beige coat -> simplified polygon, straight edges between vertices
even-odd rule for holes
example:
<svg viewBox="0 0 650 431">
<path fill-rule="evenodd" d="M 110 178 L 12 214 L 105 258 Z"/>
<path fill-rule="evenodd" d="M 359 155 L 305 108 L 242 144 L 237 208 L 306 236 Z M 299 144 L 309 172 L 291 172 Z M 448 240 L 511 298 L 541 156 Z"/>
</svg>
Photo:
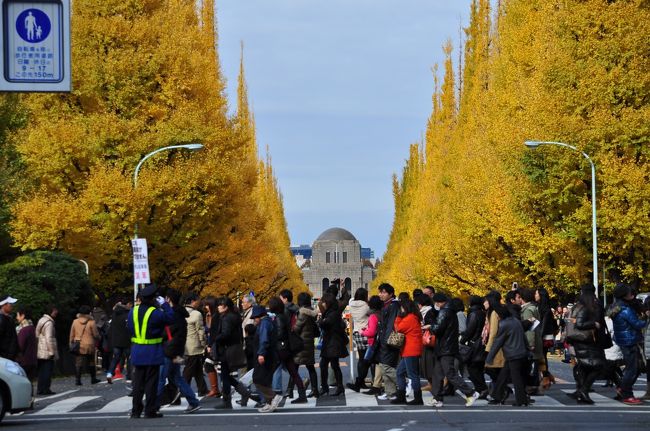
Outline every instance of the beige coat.
<svg viewBox="0 0 650 431">
<path fill-rule="evenodd" d="M 71 343 L 76 340 L 80 340 L 80 349 L 79 353 L 82 355 L 90 355 L 95 353 L 96 346 L 96 342 L 101 338 L 94 320 L 88 315 L 78 314 L 78 318 L 73 321 L 70 332 L 69 343 Z"/>
<path fill-rule="evenodd" d="M 49 359 L 53 359 L 57 360 L 59 357 L 55 330 L 54 319 L 50 316 L 46 314 L 39 320 L 35 329 L 35 334 L 37 338 L 37 358 L 45 360 Z"/>
<path fill-rule="evenodd" d="M 192 356 L 201 355 L 204 353 L 206 346 L 206 337 L 203 317 L 201 312 L 191 307 L 185 307 L 190 316 L 186 318 L 187 324 L 187 334 L 185 348 L 185 355 Z"/>
<path fill-rule="evenodd" d="M 485 349 L 489 353 L 496 337 L 498 329 L 499 321 L 500 320 L 496 312 L 493 311 L 490 315 L 489 322 L 489 334 Z M 505 359 L 502 348 L 500 349 L 491 364 L 485 364 L 485 368 L 503 368 L 505 365 Z"/>
</svg>

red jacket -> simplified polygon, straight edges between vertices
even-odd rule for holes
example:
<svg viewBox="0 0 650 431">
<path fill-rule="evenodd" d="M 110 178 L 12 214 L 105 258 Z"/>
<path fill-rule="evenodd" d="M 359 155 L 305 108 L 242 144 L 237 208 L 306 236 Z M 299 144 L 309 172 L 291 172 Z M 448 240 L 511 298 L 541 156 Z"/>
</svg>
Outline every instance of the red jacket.
<svg viewBox="0 0 650 431">
<path fill-rule="evenodd" d="M 407 357 L 420 356 L 422 352 L 422 334 L 420 318 L 411 313 L 404 317 L 397 317 L 395 321 L 395 331 L 405 334 L 405 342 L 401 351 L 401 357 Z"/>
</svg>

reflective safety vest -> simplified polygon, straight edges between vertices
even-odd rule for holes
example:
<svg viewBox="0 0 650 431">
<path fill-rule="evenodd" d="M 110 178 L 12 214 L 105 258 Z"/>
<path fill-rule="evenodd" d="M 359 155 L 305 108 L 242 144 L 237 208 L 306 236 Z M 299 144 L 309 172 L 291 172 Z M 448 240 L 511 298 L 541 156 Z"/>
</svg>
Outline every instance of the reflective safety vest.
<svg viewBox="0 0 650 431">
<path fill-rule="evenodd" d="M 162 337 L 158 338 L 147 339 L 146 335 L 149 318 L 155 309 L 155 307 L 149 307 L 145 313 L 143 321 L 141 327 L 139 320 L 139 306 L 135 306 L 133 310 L 133 321 L 135 336 L 131 338 L 132 343 L 136 344 L 145 345 L 159 344 L 162 343 L 163 339 Z"/>
</svg>

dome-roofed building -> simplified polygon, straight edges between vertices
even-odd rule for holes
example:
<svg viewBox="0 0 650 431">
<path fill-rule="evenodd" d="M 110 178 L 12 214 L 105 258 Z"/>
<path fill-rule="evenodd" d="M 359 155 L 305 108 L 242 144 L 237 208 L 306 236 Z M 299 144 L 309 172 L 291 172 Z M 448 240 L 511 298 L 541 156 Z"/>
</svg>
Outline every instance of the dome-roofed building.
<svg viewBox="0 0 650 431">
<path fill-rule="evenodd" d="M 339 279 L 353 297 L 357 289 L 361 287 L 367 288 L 375 276 L 375 271 L 371 266 L 365 265 L 361 255 L 361 245 L 352 233 L 342 228 L 334 227 L 327 230 L 320 234 L 312 246 L 311 258 L 308 266 L 302 268 L 305 281 L 308 285 L 315 298 L 320 298 L 327 287 L 335 280 Z"/>
</svg>

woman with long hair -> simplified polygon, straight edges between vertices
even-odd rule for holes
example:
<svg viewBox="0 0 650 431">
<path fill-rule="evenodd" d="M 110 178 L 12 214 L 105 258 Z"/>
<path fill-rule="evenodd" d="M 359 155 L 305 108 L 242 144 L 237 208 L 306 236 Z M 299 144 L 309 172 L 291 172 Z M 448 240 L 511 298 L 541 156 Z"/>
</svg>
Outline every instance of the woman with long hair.
<svg viewBox="0 0 650 431">
<path fill-rule="evenodd" d="M 392 400 L 390 404 L 423 405 L 422 393 L 420 384 L 419 365 L 419 360 L 422 353 L 422 343 L 421 314 L 416 304 L 409 297 L 401 297 L 399 302 L 400 306 L 400 311 L 395 321 L 394 330 L 405 335 L 405 341 L 401 349 L 401 358 L 396 371 L 397 381 L 397 392 L 396 399 Z M 410 379 L 414 395 L 414 400 L 406 402 L 406 375 Z"/>
<path fill-rule="evenodd" d="M 548 355 L 549 349 L 553 348 L 555 340 L 555 336 L 558 330 L 557 323 L 553 315 L 552 309 L 550 305 L 550 299 L 547 289 L 540 287 L 535 290 L 535 302 L 537 303 L 541 321 L 541 325 L 543 348 L 543 364 L 540 364 L 540 370 L 542 374 L 542 380 L 541 385 L 543 389 L 548 389 L 552 383 L 555 383 L 555 379 L 548 369 Z"/>
<path fill-rule="evenodd" d="M 214 361 L 212 358 L 211 345 L 212 347 L 212 339 L 215 335 L 212 331 L 212 325 L 213 317 L 215 321 L 219 319 L 217 310 L 216 299 L 214 296 L 208 296 L 203 300 L 203 304 L 205 316 L 205 328 L 207 349 L 204 362 L 204 370 L 206 373 L 211 387 L 206 397 L 213 397 L 217 398 L 221 397 L 221 393 L 219 390 L 218 377 Z"/>
<path fill-rule="evenodd" d="M 489 354 L 491 350 L 498 331 L 498 327 L 500 319 L 497 313 L 495 313 L 495 309 L 501 305 L 501 295 L 498 291 L 491 290 L 485 297 L 483 304 L 486 311 L 486 322 L 483 329 L 481 337 L 482 341 L 485 346 L 485 351 Z M 485 365 L 485 373 L 490 376 L 492 382 L 496 382 L 499 374 L 505 363 L 505 358 L 501 349 L 496 353 L 492 362 Z M 496 400 L 500 402 L 505 400 Z"/>
<path fill-rule="evenodd" d="M 318 328 L 316 324 L 316 319 L 318 314 L 312 307 L 312 300 L 310 295 L 305 292 L 301 292 L 297 298 L 297 304 L 299 308 L 298 314 L 293 331 L 300 336 L 304 343 L 304 348 L 294 356 L 294 361 L 296 365 L 296 372 L 302 364 L 307 368 L 310 379 L 312 391 L 306 396 L 318 398 L 319 394 L 318 389 L 318 382 L 315 367 L 315 352 L 314 341 L 318 334 Z M 294 383 L 292 378 L 287 392 L 292 392 Z M 296 398 L 292 403 L 298 403 Z"/>
<path fill-rule="evenodd" d="M 582 341 L 569 340 L 574 347 L 576 359 L 576 364 L 574 370 L 574 376 L 576 380 L 576 392 L 566 394 L 584 404 L 595 404 L 589 396 L 589 392 L 594 382 L 606 364 L 606 360 L 603 347 L 607 342 L 601 338 L 605 325 L 604 318 L 599 301 L 595 295 L 595 288 L 591 285 L 584 285 L 577 303 L 571 312 L 571 318 L 575 320 L 575 326 L 576 330 L 587 333 L 586 339 Z"/>
<path fill-rule="evenodd" d="M 241 328 L 241 318 L 235 307 L 234 303 L 229 297 L 221 297 L 216 300 L 217 309 L 219 316 L 219 323 L 215 322 L 214 315 L 212 321 L 213 327 L 217 325 L 213 332 L 212 343 L 212 351 L 218 355 L 214 358 L 219 360 L 221 368 L 221 373 L 223 404 L 218 405 L 214 408 L 219 408 L 232 409 L 231 394 L 231 387 L 241 395 L 241 405 L 246 406 L 247 402 L 251 395 L 247 388 L 233 376 L 242 365 L 245 365 L 245 358 L 243 350 L 243 336 Z M 240 355 L 232 354 L 228 354 L 229 348 L 232 352 L 236 349 L 240 350 Z M 231 361 L 242 360 L 243 358 L 243 363 L 235 363 Z"/>
<path fill-rule="evenodd" d="M 347 337 L 345 333 L 345 325 L 342 319 L 341 312 L 339 308 L 339 303 L 333 295 L 327 292 L 321 299 L 318 305 L 321 312 L 321 317 L 318 323 L 322 333 L 322 340 L 321 357 L 319 366 L 321 371 L 321 396 L 329 395 L 336 396 L 343 394 L 344 390 L 342 372 L 340 368 L 339 359 L 348 356 L 347 345 Z M 330 394 L 327 383 L 329 366 L 333 368 L 337 388 L 334 394 Z"/>
<path fill-rule="evenodd" d="M 472 347 L 472 353 L 467 365 L 469 377 L 475 388 L 481 395 L 481 399 L 486 399 L 488 394 L 487 385 L 484 378 L 485 358 L 485 349 L 481 337 L 486 319 L 486 313 L 483 306 L 484 298 L 478 296 L 472 295 L 469 301 L 470 306 L 467 321 L 466 330 L 461 333 L 460 343 L 468 345 Z"/>
</svg>

